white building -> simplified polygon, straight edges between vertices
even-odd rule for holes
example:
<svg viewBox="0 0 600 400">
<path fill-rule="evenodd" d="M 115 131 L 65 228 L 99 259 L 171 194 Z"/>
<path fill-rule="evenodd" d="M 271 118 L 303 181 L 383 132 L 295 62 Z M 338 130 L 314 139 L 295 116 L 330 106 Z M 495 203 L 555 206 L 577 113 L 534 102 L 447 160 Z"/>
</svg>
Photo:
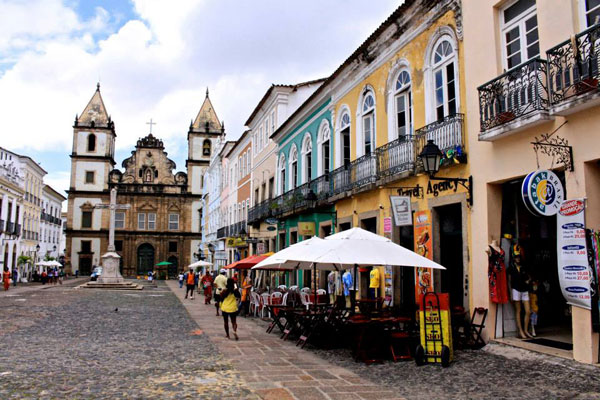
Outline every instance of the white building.
<svg viewBox="0 0 600 400">
<path fill-rule="evenodd" d="M 25 192 L 24 187 L 24 176 L 20 159 L 18 155 L 0 147 L 0 267 L 8 266 L 11 270 L 17 267 L 17 257 L 22 253 L 21 245 L 23 210 L 23 205 Z"/>
<path fill-rule="evenodd" d="M 40 218 L 40 236 L 39 243 L 40 249 L 38 253 L 39 257 L 51 257 L 55 259 L 59 258 L 65 248 L 60 246 L 63 232 L 61 215 L 62 203 L 67 199 L 48 185 L 44 185 L 42 193 L 42 208 Z"/>
</svg>

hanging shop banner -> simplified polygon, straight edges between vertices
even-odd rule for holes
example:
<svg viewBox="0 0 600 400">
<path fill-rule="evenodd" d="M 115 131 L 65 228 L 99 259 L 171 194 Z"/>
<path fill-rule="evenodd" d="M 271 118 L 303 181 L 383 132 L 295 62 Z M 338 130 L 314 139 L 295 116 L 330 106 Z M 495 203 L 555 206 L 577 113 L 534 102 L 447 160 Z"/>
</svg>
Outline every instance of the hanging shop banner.
<svg viewBox="0 0 600 400">
<path fill-rule="evenodd" d="M 575 199 L 562 202 L 557 217 L 557 254 L 559 273 L 559 282 L 564 297 L 568 304 L 587 309 L 591 309 L 590 278 L 590 271 L 587 252 L 585 226 L 585 204 L 584 199 Z"/>
<path fill-rule="evenodd" d="M 257 252 L 258 254 L 262 254 L 265 253 L 265 243 L 263 242 L 259 242 L 257 245 Z"/>
<path fill-rule="evenodd" d="M 523 181 L 522 188 L 522 199 L 527 209 L 535 215 L 540 216 L 549 216 L 556 215 L 564 200 L 564 188 L 559 178 L 554 172 L 547 170 L 537 170 L 527 175 Z"/>
<path fill-rule="evenodd" d="M 391 265 L 386 265 L 384 271 L 384 293 L 385 303 L 389 306 L 393 306 L 393 269 Z"/>
<path fill-rule="evenodd" d="M 411 201 L 411 196 L 390 196 L 390 201 L 392 208 L 393 213 L 396 226 L 408 226 L 413 224 L 412 218 Z"/>
<path fill-rule="evenodd" d="M 307 236 L 314 236 L 315 234 L 315 223 L 313 222 L 298 222 L 298 235 Z"/>
<path fill-rule="evenodd" d="M 227 247 L 231 248 L 234 247 L 245 247 L 247 246 L 247 242 L 244 239 L 235 237 L 228 237 L 226 241 L 227 245 Z"/>
<path fill-rule="evenodd" d="M 384 234 L 387 233 L 391 233 L 392 231 L 392 224 L 391 217 L 384 217 L 383 221 L 384 223 Z"/>
<path fill-rule="evenodd" d="M 414 245 L 416 253 L 431 260 L 433 259 L 432 246 L 432 231 L 431 214 L 429 210 L 425 210 L 415 212 L 414 234 Z M 415 296 L 417 303 L 422 295 L 433 290 L 433 276 L 431 268 L 415 268 Z"/>
</svg>

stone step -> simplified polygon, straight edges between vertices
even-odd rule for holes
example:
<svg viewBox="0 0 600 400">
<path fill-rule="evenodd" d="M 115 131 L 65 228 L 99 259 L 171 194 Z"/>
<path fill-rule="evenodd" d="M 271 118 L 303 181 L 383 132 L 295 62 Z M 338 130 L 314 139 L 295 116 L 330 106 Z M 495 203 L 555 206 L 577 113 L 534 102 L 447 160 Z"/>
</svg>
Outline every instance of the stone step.
<svg viewBox="0 0 600 400">
<path fill-rule="evenodd" d="M 122 283 L 105 283 L 105 284 L 93 282 L 88 282 L 84 284 L 77 287 L 79 288 L 100 289 L 124 290 L 143 290 L 145 286 L 136 284 L 130 282 Z"/>
</svg>

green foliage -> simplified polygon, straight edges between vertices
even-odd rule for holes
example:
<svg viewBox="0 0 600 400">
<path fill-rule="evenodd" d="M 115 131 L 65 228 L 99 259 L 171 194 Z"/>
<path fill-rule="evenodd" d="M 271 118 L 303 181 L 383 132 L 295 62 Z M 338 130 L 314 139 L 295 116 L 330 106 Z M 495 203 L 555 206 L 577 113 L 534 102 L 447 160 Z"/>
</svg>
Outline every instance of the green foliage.
<svg viewBox="0 0 600 400">
<path fill-rule="evenodd" d="M 24 255 L 22 255 L 17 258 L 17 265 L 19 265 L 28 264 L 32 262 L 31 257 Z"/>
</svg>

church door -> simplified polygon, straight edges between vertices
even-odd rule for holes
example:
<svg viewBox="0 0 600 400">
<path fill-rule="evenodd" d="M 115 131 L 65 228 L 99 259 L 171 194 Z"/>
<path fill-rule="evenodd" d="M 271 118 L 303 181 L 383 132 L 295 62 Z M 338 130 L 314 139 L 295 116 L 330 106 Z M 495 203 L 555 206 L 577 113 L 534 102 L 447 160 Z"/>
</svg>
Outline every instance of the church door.
<svg viewBox="0 0 600 400">
<path fill-rule="evenodd" d="M 170 256 L 167 261 L 171 263 L 168 267 L 168 274 L 169 278 L 173 278 L 177 277 L 178 267 L 178 261 L 177 257 L 173 256 Z"/>
<path fill-rule="evenodd" d="M 92 260 L 90 256 L 81 256 L 80 254 L 79 263 L 79 275 L 91 275 L 92 269 Z"/>
<path fill-rule="evenodd" d="M 155 256 L 154 251 L 154 247 L 148 243 L 144 243 L 138 247 L 138 253 L 137 251 L 138 256 L 137 275 L 147 275 L 148 272 L 154 270 L 154 258 Z"/>
</svg>

